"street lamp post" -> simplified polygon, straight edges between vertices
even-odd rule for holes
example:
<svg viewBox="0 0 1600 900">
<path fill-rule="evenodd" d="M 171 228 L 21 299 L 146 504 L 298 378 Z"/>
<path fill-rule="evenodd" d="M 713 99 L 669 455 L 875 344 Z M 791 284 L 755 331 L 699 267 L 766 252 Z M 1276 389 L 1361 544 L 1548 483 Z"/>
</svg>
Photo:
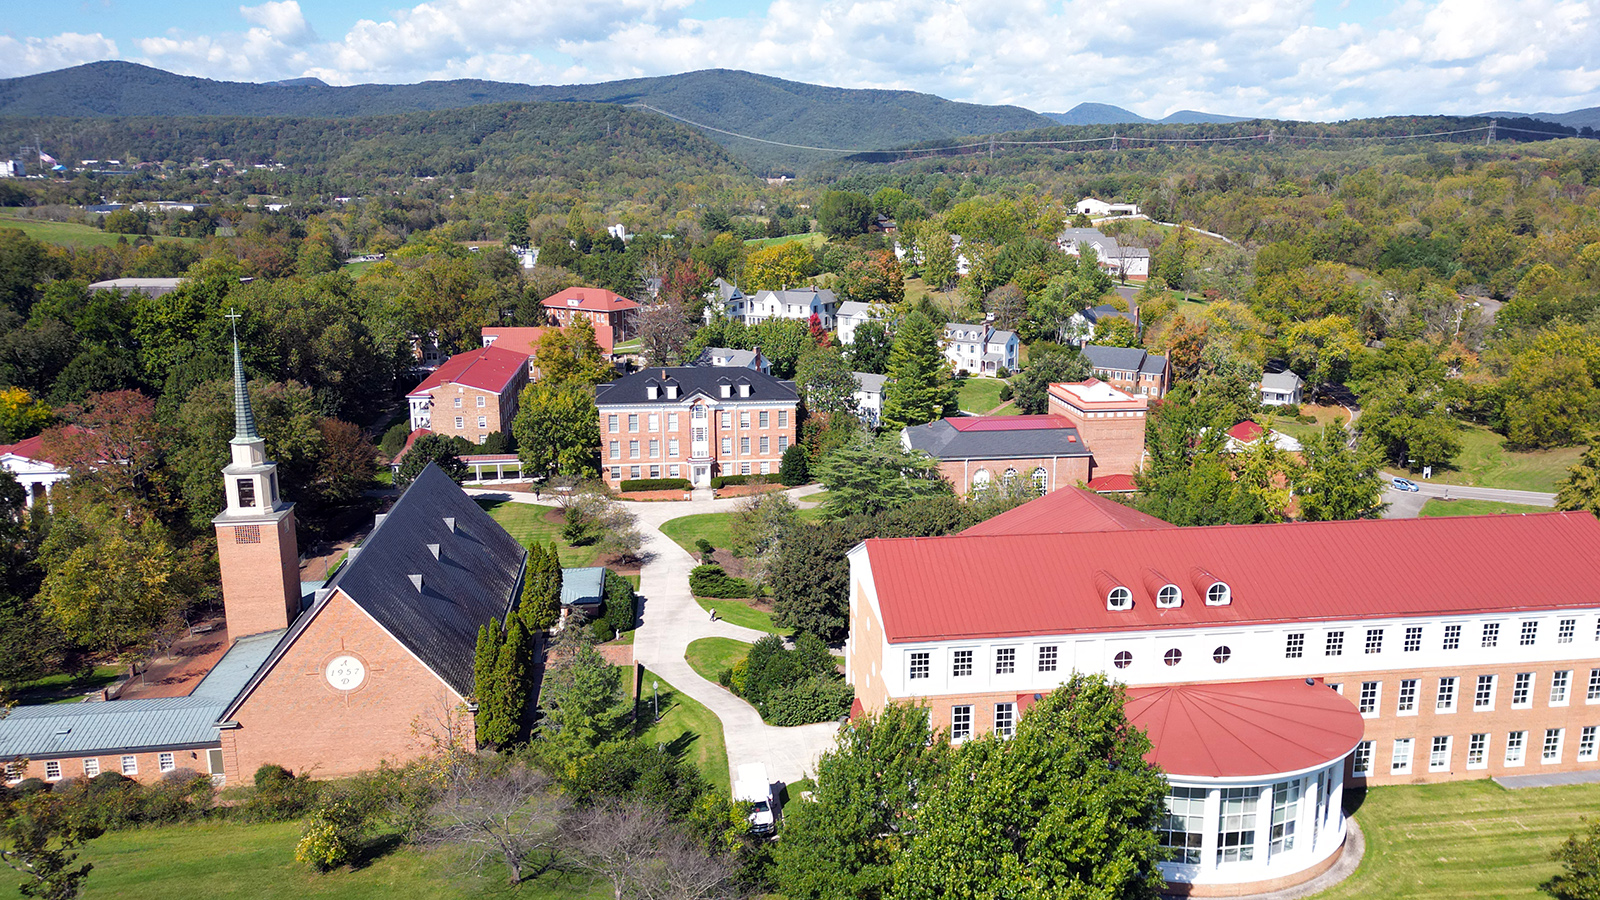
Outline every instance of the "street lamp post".
<svg viewBox="0 0 1600 900">
<path fill-rule="evenodd" d="M 652 696 L 654 716 L 653 719 L 654 722 L 659 722 L 659 702 L 658 698 L 659 686 L 659 680 L 653 680 L 652 685 Z"/>
</svg>

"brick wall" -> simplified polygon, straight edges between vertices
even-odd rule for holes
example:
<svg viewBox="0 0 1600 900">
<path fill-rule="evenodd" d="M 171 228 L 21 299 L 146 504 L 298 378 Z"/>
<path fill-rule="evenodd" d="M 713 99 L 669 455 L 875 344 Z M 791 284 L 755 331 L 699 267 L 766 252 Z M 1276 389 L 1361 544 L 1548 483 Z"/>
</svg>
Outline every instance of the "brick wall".
<svg viewBox="0 0 1600 900">
<path fill-rule="evenodd" d="M 631 468 L 639 466 L 641 478 L 651 478 L 651 466 L 660 467 L 659 477 L 690 478 L 693 421 L 690 408 L 675 406 L 669 409 L 629 411 L 625 408 L 605 408 L 599 412 L 603 475 L 613 487 L 621 480 L 632 479 Z M 742 475 L 742 464 L 750 463 L 750 474 L 761 474 L 761 464 L 766 462 L 768 474 L 777 474 L 781 460 L 780 437 L 793 444 L 796 432 L 796 406 L 749 408 L 733 402 L 710 408 L 706 420 L 710 452 L 717 466 L 714 475 Z M 639 431 L 629 431 L 629 415 L 638 415 Z M 659 456 L 650 455 L 651 439 L 658 441 Z M 724 409 L 731 413 L 730 425 L 723 425 L 721 413 Z M 751 427 L 741 427 L 741 414 L 748 414 Z M 768 412 L 768 426 L 761 427 L 759 414 Z M 729 439 L 731 453 L 723 453 L 722 440 Z M 610 431 L 610 418 L 617 415 L 617 431 Z M 638 441 L 638 457 L 631 454 L 631 441 Z M 657 416 L 658 430 L 651 430 L 651 415 Z M 671 454 L 671 442 L 678 440 L 678 454 Z M 767 438 L 767 452 L 761 452 L 761 438 Z M 743 438 L 749 438 L 749 452 L 743 451 Z M 677 417 L 677 429 L 671 429 L 673 412 Z M 671 465 L 680 466 L 677 476 L 671 474 Z M 612 442 L 616 442 L 616 454 L 612 453 Z"/>
<path fill-rule="evenodd" d="M 1021 479 L 1030 479 L 1035 469 L 1043 467 L 1048 475 L 1046 493 L 1066 487 L 1073 487 L 1090 479 L 1090 457 L 1052 457 L 987 460 L 941 460 L 938 465 L 939 472 L 955 487 L 957 494 L 969 494 L 978 469 L 989 471 L 991 484 L 998 486 L 1007 470 L 1014 468 Z"/>
<path fill-rule="evenodd" d="M 443 384 L 431 392 L 430 431 L 448 436 L 459 436 L 473 443 L 481 443 L 481 439 L 494 432 L 509 433 L 516 414 L 519 393 L 527 381 L 527 372 L 523 369 L 504 392 L 496 392 L 455 384 Z M 461 418 L 461 426 L 456 425 L 456 417 Z M 458 398 L 462 406 L 455 406 Z M 485 422 L 479 426 L 480 416 Z M 483 406 L 477 404 L 481 397 Z"/>
<path fill-rule="evenodd" d="M 244 525 L 222 524 L 216 526 L 223 595 L 229 637 L 233 639 L 286 628 L 299 612 L 301 596 L 295 519 L 292 509 L 278 521 Z"/>
<path fill-rule="evenodd" d="M 1092 477 L 1114 474 L 1132 474 L 1137 471 L 1143 457 L 1145 445 L 1146 410 L 1112 410 L 1084 412 L 1051 397 L 1050 412 L 1070 418 L 1078 430 L 1080 439 L 1093 454 Z"/>
<path fill-rule="evenodd" d="M 414 727 L 429 727 L 463 700 L 341 592 L 332 598 L 232 717 L 240 726 L 221 733 L 227 780 L 249 779 L 260 765 L 273 762 L 297 772 L 312 771 L 319 777 L 345 776 L 373 768 L 383 759 L 398 762 L 423 754 L 425 744 L 413 733 Z M 359 658 L 366 667 L 366 678 L 356 690 L 342 691 L 330 686 L 323 673 L 331 659 L 346 654 Z"/>
<path fill-rule="evenodd" d="M 848 640 L 846 670 L 852 677 L 856 696 L 866 710 L 875 712 L 882 709 L 887 700 L 887 692 L 883 676 L 883 628 L 866 597 L 864 587 L 858 584 L 852 602 L 853 609 L 851 614 L 852 630 Z"/>
<path fill-rule="evenodd" d="M 162 751 L 147 751 L 124 754 L 120 753 L 82 754 L 77 755 L 41 757 L 28 760 L 21 774 L 23 778 L 37 778 L 50 781 L 86 777 L 86 760 L 93 760 L 98 766 L 98 773 L 118 772 L 145 784 L 158 782 L 166 773 L 161 770 L 160 758 L 163 753 L 171 753 L 173 769 L 185 769 L 204 774 L 208 772 L 208 747 L 186 747 Z M 127 773 L 122 765 L 125 755 L 133 758 L 135 771 Z M 59 779 L 49 778 L 49 765 L 52 761 L 59 765 Z"/>
</svg>

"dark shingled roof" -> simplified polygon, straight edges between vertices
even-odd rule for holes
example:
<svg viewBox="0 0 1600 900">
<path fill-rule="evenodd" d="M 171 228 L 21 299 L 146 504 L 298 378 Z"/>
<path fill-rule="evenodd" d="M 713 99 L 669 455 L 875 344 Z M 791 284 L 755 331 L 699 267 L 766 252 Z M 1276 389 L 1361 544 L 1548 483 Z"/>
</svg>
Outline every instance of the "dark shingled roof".
<svg viewBox="0 0 1600 900">
<path fill-rule="evenodd" d="M 652 403 L 678 406 L 698 392 L 709 398 L 768 402 L 798 402 L 798 396 L 793 382 L 785 381 L 753 369 L 717 367 L 680 366 L 676 367 L 651 367 L 595 388 L 597 406 Z M 646 389 L 651 384 L 663 387 L 674 382 L 679 386 L 679 397 L 668 401 L 665 390 L 658 391 L 657 400 L 649 400 Z M 733 385 L 730 398 L 722 398 L 719 386 L 722 382 Z M 748 383 L 751 387 L 749 397 L 739 397 L 739 383 Z"/>
<path fill-rule="evenodd" d="M 1148 374 L 1160 374 L 1166 370 L 1166 357 L 1150 354 L 1142 349 L 1105 346 L 1089 344 L 1081 348 L 1082 354 L 1094 368 L 1127 371 L 1136 371 Z"/>
<path fill-rule="evenodd" d="M 1079 437 L 1076 427 L 1006 428 L 1002 430 L 958 429 L 951 419 L 942 419 L 923 425 L 908 427 L 904 432 L 911 449 L 922 451 L 938 459 L 987 459 L 1065 456 L 1088 456 L 1092 453 Z"/>
<path fill-rule="evenodd" d="M 428 465 L 347 562 L 327 584 L 320 600 L 296 621 L 259 674 L 229 707 L 230 716 L 337 592 L 342 591 L 461 696 L 473 694 L 473 664 L 478 628 L 495 616 L 503 620 L 519 588 L 527 551 L 435 465 Z"/>
</svg>

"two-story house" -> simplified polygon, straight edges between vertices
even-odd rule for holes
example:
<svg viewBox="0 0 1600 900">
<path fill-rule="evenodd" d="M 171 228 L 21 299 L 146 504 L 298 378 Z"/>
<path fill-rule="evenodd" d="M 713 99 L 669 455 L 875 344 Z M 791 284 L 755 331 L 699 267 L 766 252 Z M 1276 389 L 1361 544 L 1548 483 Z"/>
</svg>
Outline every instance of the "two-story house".
<svg viewBox="0 0 1600 900">
<path fill-rule="evenodd" d="M 833 329 L 838 302 L 834 291 L 809 287 L 775 291 L 763 290 L 745 302 L 744 323 L 752 326 L 768 319 L 786 319 L 808 322 L 814 314 L 824 329 Z"/>
<path fill-rule="evenodd" d="M 569 325 L 579 317 L 588 318 L 598 331 L 603 326 L 610 327 L 616 341 L 623 342 L 631 339 L 634 335 L 636 318 L 640 307 L 637 302 L 601 288 L 570 287 L 547 298 L 541 303 L 548 315 L 559 325 Z"/>
<path fill-rule="evenodd" d="M 1148 353 L 1144 349 L 1115 347 L 1086 344 L 1080 350 L 1091 366 L 1095 377 L 1129 394 L 1157 399 L 1164 397 L 1170 385 L 1170 369 L 1165 357 Z"/>
<path fill-rule="evenodd" d="M 708 486 L 715 476 L 777 473 L 783 452 L 796 440 L 798 396 L 794 384 L 754 369 L 688 366 L 684 367 L 650 367 L 596 388 L 604 478 L 615 488 L 621 481 L 644 478 L 685 478 L 696 486 Z"/>
<path fill-rule="evenodd" d="M 450 357 L 407 395 L 412 432 L 422 429 L 449 436 L 459 436 L 475 443 L 482 443 L 494 432 L 508 433 L 517 411 L 518 394 L 529 381 L 527 354 L 495 346 L 487 346 Z"/>
<path fill-rule="evenodd" d="M 1001 367 L 1013 372 L 1017 370 L 1021 342 L 1014 332 L 999 330 L 987 323 L 974 324 L 946 323 L 944 352 L 954 370 L 978 374 L 995 375 Z"/>
</svg>

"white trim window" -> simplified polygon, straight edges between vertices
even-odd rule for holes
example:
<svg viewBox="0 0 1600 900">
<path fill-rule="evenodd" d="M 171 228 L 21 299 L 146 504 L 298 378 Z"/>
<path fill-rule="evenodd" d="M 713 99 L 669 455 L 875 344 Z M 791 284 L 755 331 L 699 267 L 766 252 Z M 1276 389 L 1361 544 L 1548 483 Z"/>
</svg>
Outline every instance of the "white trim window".
<svg viewBox="0 0 1600 900">
<path fill-rule="evenodd" d="M 1414 738 L 1398 738 L 1393 741 L 1391 761 L 1391 774 L 1410 774 L 1412 767 L 1412 761 L 1414 746 Z"/>
<path fill-rule="evenodd" d="M 1401 679 L 1397 694 L 1397 704 L 1396 711 L 1398 715 L 1417 715 L 1417 699 L 1419 691 L 1419 679 Z"/>
<path fill-rule="evenodd" d="M 57 760 L 50 760 L 45 762 L 45 776 L 47 781 L 58 781 L 62 778 L 61 763 Z"/>
<path fill-rule="evenodd" d="M 1345 631 L 1341 630 L 1335 630 L 1333 631 L 1328 631 L 1325 636 L 1325 650 L 1324 655 L 1328 657 L 1334 657 L 1341 656 L 1343 651 Z"/>
<path fill-rule="evenodd" d="M 1505 761 L 1505 766 L 1523 766 L 1525 761 L 1527 731 L 1512 731 L 1507 734 Z"/>
<path fill-rule="evenodd" d="M 1541 764 L 1558 764 L 1561 760 L 1564 732 L 1564 728 L 1551 728 L 1545 730 L 1544 734 L 1541 757 Z"/>
<path fill-rule="evenodd" d="M 161 772 L 170 772 L 176 770 L 175 758 L 174 754 L 170 752 L 163 752 L 158 755 L 158 767 Z"/>
<path fill-rule="evenodd" d="M 1437 713 L 1452 713 L 1456 711 L 1456 703 L 1457 689 L 1459 678 L 1453 677 L 1441 677 L 1438 682 L 1435 711 Z"/>
<path fill-rule="evenodd" d="M 137 758 L 133 755 L 122 755 L 120 762 L 121 775 L 130 776 L 137 775 L 138 771 Z"/>
<path fill-rule="evenodd" d="M 82 760 L 83 771 L 86 777 L 94 777 L 99 775 L 101 770 L 98 758 L 86 758 Z"/>
<path fill-rule="evenodd" d="M 1432 737 L 1429 760 L 1428 772 L 1441 772 L 1448 771 L 1450 766 L 1450 754 L 1452 738 L 1448 735 Z"/>
<path fill-rule="evenodd" d="M 1372 772 L 1372 766 L 1374 751 L 1374 742 L 1370 740 L 1359 741 L 1352 753 L 1352 777 L 1369 777 Z"/>
<path fill-rule="evenodd" d="M 973 705 L 958 705 L 952 707 L 951 724 L 951 742 L 960 742 L 971 738 L 973 725 Z"/>
<path fill-rule="evenodd" d="M 1526 620 L 1521 623 L 1519 638 L 1519 646 L 1532 646 L 1536 645 L 1538 629 L 1538 620 Z"/>
<path fill-rule="evenodd" d="M 1403 648 L 1404 652 L 1420 652 L 1422 644 L 1422 634 L 1423 630 L 1421 626 L 1406 626 L 1404 634 L 1404 639 Z"/>
<path fill-rule="evenodd" d="M 1461 640 L 1462 626 L 1458 624 L 1445 625 L 1442 649 L 1448 651 L 1459 649 Z"/>
<path fill-rule="evenodd" d="M 1285 658 L 1301 658 L 1303 654 L 1305 642 L 1305 632 L 1296 632 L 1287 634 L 1285 648 Z"/>
<path fill-rule="evenodd" d="M 1549 697 L 1549 706 L 1567 706 L 1569 701 L 1569 690 L 1572 674 L 1572 670 L 1558 670 L 1553 673 Z"/>
<path fill-rule="evenodd" d="M 1016 717 L 1015 712 L 1015 703 L 1007 702 L 1005 703 L 996 703 L 994 707 L 994 730 L 998 735 L 1008 738 L 1013 736 L 1015 732 Z"/>
<path fill-rule="evenodd" d="M 1378 706 L 1381 695 L 1381 681 L 1365 681 L 1361 683 L 1358 704 L 1358 711 L 1365 717 L 1371 718 L 1378 716 Z"/>
<path fill-rule="evenodd" d="M 1534 673 L 1524 672 L 1515 675 L 1511 707 L 1515 709 L 1532 707 L 1531 695 L 1534 684 Z"/>
<path fill-rule="evenodd" d="M 1497 675 L 1490 674 L 1488 675 L 1479 675 L 1477 679 L 1474 698 L 1474 709 L 1481 711 L 1490 711 L 1494 710 Z"/>
<path fill-rule="evenodd" d="M 995 675 L 1001 675 L 1016 674 L 1017 651 L 1015 647 L 996 648 L 995 655 Z"/>
<path fill-rule="evenodd" d="M 1597 726 L 1582 726 L 1580 733 L 1580 740 L 1577 757 L 1578 762 L 1595 761 L 1597 757 Z"/>
<path fill-rule="evenodd" d="M 1500 623 L 1496 622 L 1488 622 L 1483 624 L 1482 629 L 1481 646 L 1484 648 L 1492 648 L 1497 647 L 1500 627 Z"/>
<path fill-rule="evenodd" d="M 1571 643 L 1574 641 L 1576 628 L 1576 619 L 1559 619 L 1557 643 L 1562 644 Z"/>
<path fill-rule="evenodd" d="M 1489 737 L 1489 733 L 1472 733 L 1469 738 L 1469 744 L 1466 765 L 1467 769 L 1481 769 L 1487 767 L 1487 748 Z"/>
<path fill-rule="evenodd" d="M 1253 787 L 1225 787 L 1220 790 L 1220 804 L 1217 840 L 1217 862 L 1221 864 L 1250 861 L 1254 859 L 1255 831 L 1259 798 L 1259 788 Z"/>
<path fill-rule="evenodd" d="M 1380 628 L 1366 629 L 1364 652 L 1369 655 L 1378 654 L 1382 652 L 1384 633 L 1384 629 Z"/>
<path fill-rule="evenodd" d="M 914 651 L 909 654 L 909 664 L 908 679 L 913 680 L 919 680 L 928 679 L 931 674 L 931 651 Z"/>
<path fill-rule="evenodd" d="M 1047 645 L 1038 647 L 1038 672 L 1056 672 L 1058 667 L 1059 653 L 1058 645 Z"/>
<path fill-rule="evenodd" d="M 1269 850 L 1272 855 L 1293 850 L 1295 845 L 1295 834 L 1299 811 L 1301 792 L 1301 780 L 1296 779 L 1273 784 L 1273 801 Z"/>
<path fill-rule="evenodd" d="M 1592 703 L 1600 702 L 1600 668 L 1593 668 L 1590 670 L 1585 702 Z"/>
<path fill-rule="evenodd" d="M 1159 845 L 1170 849 L 1170 861 L 1185 864 L 1199 864 L 1201 860 L 1205 815 L 1204 810 L 1208 789 L 1199 787 L 1170 787 L 1165 803 L 1166 807 L 1165 815 L 1157 830 Z"/>
<path fill-rule="evenodd" d="M 960 649 L 952 651 L 952 677 L 964 677 L 971 676 L 973 672 L 973 661 L 974 651 L 970 649 Z"/>
</svg>

